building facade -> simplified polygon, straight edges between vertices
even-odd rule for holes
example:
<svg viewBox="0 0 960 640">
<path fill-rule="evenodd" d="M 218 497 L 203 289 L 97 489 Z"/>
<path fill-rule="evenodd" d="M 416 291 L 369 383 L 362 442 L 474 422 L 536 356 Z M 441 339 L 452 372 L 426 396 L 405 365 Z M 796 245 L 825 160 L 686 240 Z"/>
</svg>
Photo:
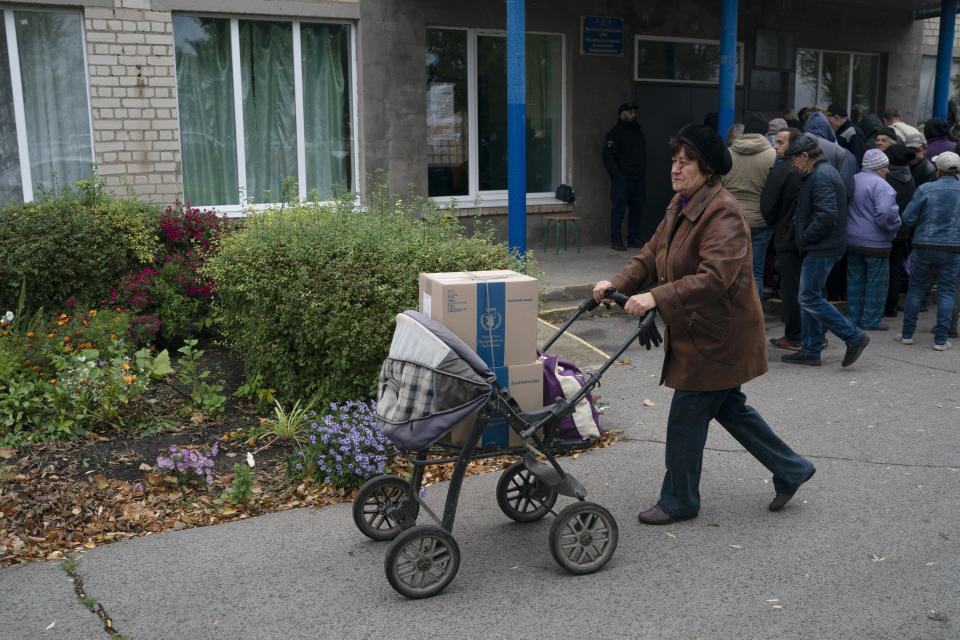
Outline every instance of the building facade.
<svg viewBox="0 0 960 640">
<path fill-rule="evenodd" d="M 468 222 L 481 215 L 506 234 L 506 73 L 505 2 L 452 3 L 444 0 L 36 0 L 22 3 L 0 2 L 0 205 L 39 197 L 41 192 L 90 176 L 92 165 L 108 188 L 168 205 L 177 199 L 239 216 L 249 203 L 275 202 L 293 195 L 323 199 L 342 189 L 364 194 L 367 174 L 382 168 L 396 190 L 412 189 L 451 206 Z M 720 1 L 526 0 L 527 229 L 532 247 L 543 235 L 543 213 L 576 210 L 584 242 L 608 239 L 609 183 L 600 159 L 604 134 L 615 122 L 617 104 L 634 101 L 648 140 L 647 234 L 652 233 L 670 196 L 667 139 L 681 126 L 717 110 L 717 69 L 721 24 Z M 739 3 L 736 120 L 756 111 L 773 118 L 787 109 L 842 101 L 853 117 L 899 107 L 907 121 L 920 122 L 930 115 L 938 19 L 914 20 L 914 10 L 939 6 L 937 2 L 807 2 L 743 0 Z M 573 207 L 553 198 L 561 182 L 577 189 Z"/>
</svg>

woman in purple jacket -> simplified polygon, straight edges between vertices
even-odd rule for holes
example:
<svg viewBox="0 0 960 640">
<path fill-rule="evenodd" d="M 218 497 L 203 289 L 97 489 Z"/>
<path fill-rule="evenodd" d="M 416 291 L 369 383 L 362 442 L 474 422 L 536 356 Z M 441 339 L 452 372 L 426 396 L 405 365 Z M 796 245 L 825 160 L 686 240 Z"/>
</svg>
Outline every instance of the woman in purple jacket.
<svg viewBox="0 0 960 640">
<path fill-rule="evenodd" d="M 851 322 L 865 330 L 888 330 L 887 326 L 881 324 L 889 279 L 888 259 L 893 241 L 901 224 L 895 191 L 885 180 L 889 162 L 887 155 L 878 149 L 869 149 L 863 157 L 863 169 L 855 177 L 855 191 L 849 206 L 847 225 L 847 281 L 849 316 Z"/>
</svg>

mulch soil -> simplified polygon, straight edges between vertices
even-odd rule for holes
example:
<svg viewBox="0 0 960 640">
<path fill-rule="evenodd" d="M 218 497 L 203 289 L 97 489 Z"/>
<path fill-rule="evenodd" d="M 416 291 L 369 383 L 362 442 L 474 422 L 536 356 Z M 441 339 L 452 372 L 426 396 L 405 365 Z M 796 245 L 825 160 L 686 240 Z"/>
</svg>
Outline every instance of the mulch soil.
<svg viewBox="0 0 960 640">
<path fill-rule="evenodd" d="M 161 388 L 152 399 L 169 421 L 170 428 L 159 433 L 139 434 L 131 430 L 106 432 L 66 442 L 53 441 L 17 448 L 0 448 L 0 567 L 30 561 L 58 559 L 116 541 L 173 530 L 210 525 L 293 508 L 318 507 L 352 500 L 357 490 L 340 489 L 310 481 L 294 485 L 286 479 L 286 455 L 296 451 L 296 443 L 257 441 L 252 445 L 243 437 L 267 415 L 231 396 L 242 380 L 242 369 L 221 350 L 209 348 L 201 364 L 213 372 L 208 380 L 219 380 L 228 398 L 225 414 L 214 419 L 197 413 L 182 419 L 183 400 L 174 390 Z M 168 452 L 170 445 L 208 448 L 218 442 L 220 452 L 214 459 L 214 485 L 179 486 L 176 477 L 157 467 L 157 456 Z M 234 479 L 233 464 L 246 461 L 247 452 L 255 453 L 253 500 L 245 507 L 219 499 Z M 467 476 L 505 468 L 519 458 L 511 455 L 474 460 Z M 425 473 L 425 484 L 449 479 L 453 464 L 430 466 Z M 401 474 L 409 467 L 398 457 L 391 466 L 391 472 Z M 616 442 L 615 436 L 607 435 L 593 447 L 604 447 Z"/>
</svg>

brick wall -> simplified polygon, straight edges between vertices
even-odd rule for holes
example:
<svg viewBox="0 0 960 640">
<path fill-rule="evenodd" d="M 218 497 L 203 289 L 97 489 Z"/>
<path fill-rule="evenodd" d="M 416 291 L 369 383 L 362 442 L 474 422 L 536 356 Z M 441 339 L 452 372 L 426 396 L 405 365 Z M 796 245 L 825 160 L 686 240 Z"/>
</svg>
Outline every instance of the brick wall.
<svg viewBox="0 0 960 640">
<path fill-rule="evenodd" d="M 923 32 L 923 45 L 936 48 L 938 45 L 940 22 L 940 18 L 931 18 L 924 21 Z M 955 29 L 953 50 L 955 58 L 960 52 L 960 31 Z M 960 27 L 960 20 L 956 23 Z"/>
<path fill-rule="evenodd" d="M 114 0 L 114 8 L 85 7 L 86 34 L 95 152 L 100 175 L 110 190 L 124 190 L 127 185 L 145 200 L 169 204 L 182 193 L 172 22 L 170 11 L 152 11 L 150 0 Z"/>
</svg>

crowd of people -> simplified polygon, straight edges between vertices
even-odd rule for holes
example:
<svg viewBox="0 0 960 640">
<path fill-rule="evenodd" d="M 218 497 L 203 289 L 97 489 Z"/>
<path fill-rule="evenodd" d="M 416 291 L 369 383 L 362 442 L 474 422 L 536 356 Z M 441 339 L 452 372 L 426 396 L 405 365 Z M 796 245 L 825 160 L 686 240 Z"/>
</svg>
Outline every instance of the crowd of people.
<svg viewBox="0 0 960 640">
<path fill-rule="evenodd" d="M 815 106 L 768 121 L 756 114 L 726 132 L 733 165 L 722 183 L 739 202 L 750 227 L 754 274 L 761 300 L 770 262 L 766 258 L 768 247 L 773 246 L 780 298 L 783 302 L 784 335 L 770 340 L 772 346 L 794 352 L 781 357 L 786 363 L 819 366 L 821 349 L 827 344 L 825 329 L 835 334 L 847 344 L 846 364 L 852 353 L 857 358 L 870 341 L 870 333 L 891 329 L 882 319 L 904 316 L 896 341 L 913 345 L 918 313 L 935 290 L 937 317 L 933 330 L 933 350 L 944 351 L 952 347 L 949 338 L 956 338 L 960 297 L 960 133 L 956 105 L 951 103 L 949 121 L 935 117 L 925 121 L 922 132 L 904 121 L 896 109 L 864 116 L 854 125 L 843 104 L 833 103 L 825 109 Z M 823 294 L 831 271 L 844 262 L 848 313 L 844 317 Z"/>
</svg>

